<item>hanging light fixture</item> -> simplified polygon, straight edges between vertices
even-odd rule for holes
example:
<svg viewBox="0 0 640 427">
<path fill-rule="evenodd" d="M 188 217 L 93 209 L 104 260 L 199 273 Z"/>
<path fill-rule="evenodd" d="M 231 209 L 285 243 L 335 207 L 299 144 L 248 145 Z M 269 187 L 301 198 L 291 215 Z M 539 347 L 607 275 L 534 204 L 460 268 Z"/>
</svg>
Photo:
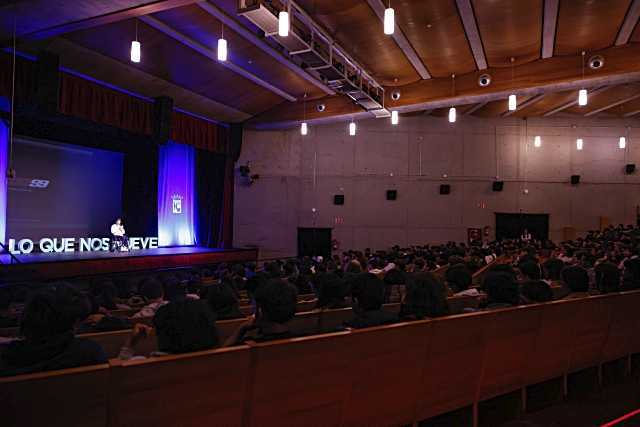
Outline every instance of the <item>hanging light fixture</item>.
<svg viewBox="0 0 640 427">
<path fill-rule="evenodd" d="M 278 19 L 278 35 L 282 37 L 286 37 L 289 35 L 290 23 L 289 8 L 286 4 L 284 5 L 288 7 L 284 10 L 279 12 Z"/>
<path fill-rule="evenodd" d="M 222 62 L 226 61 L 228 56 L 228 46 L 227 41 L 224 37 L 224 24 L 222 24 L 221 37 L 222 38 L 218 39 L 217 46 L 217 59 Z"/>
<path fill-rule="evenodd" d="M 517 99 L 515 94 L 511 94 L 508 98 L 508 110 L 511 111 L 515 111 L 517 108 Z M 514 83 L 514 66 L 515 58 L 511 56 L 510 60 L 511 64 L 511 77 L 512 87 Z"/>
<path fill-rule="evenodd" d="M 141 60 L 141 44 L 138 39 L 138 20 L 136 20 L 135 23 L 135 40 L 131 42 L 131 46 L 130 57 L 131 61 L 135 63 L 139 63 Z"/>
<path fill-rule="evenodd" d="M 576 141 L 576 149 L 579 151 L 583 150 L 584 142 L 582 138 L 578 138 Z"/>
<path fill-rule="evenodd" d="M 578 97 L 578 105 L 581 106 L 586 106 L 588 103 L 588 94 L 587 89 L 583 88 L 579 90 Z M 582 78 L 584 82 L 584 76 L 585 66 L 584 61 L 586 52 L 584 51 L 583 50 L 581 54 L 582 58 Z"/>
<path fill-rule="evenodd" d="M 455 123 L 457 114 L 456 109 L 455 107 L 451 107 L 449 110 L 448 117 L 448 121 L 451 123 Z M 455 96 L 455 74 L 452 74 L 452 96 Z"/>
<path fill-rule="evenodd" d="M 303 107 L 303 121 L 301 125 L 300 131 L 302 136 L 306 136 L 308 133 L 308 126 L 306 122 L 306 101 L 307 95 L 305 92 L 304 96 Z"/>
<path fill-rule="evenodd" d="M 350 136 L 355 136 L 356 134 L 356 124 L 353 120 L 353 117 L 352 120 L 349 124 L 348 130 Z"/>
<path fill-rule="evenodd" d="M 388 8 L 385 9 L 384 18 L 384 34 L 389 35 L 394 34 L 395 24 L 395 13 L 393 8 L 391 8 L 391 1 L 389 0 Z"/>
<path fill-rule="evenodd" d="M 618 143 L 619 149 L 625 149 L 626 147 L 626 137 L 623 136 L 619 138 L 619 145 Z"/>
<path fill-rule="evenodd" d="M 534 136 L 534 147 L 536 148 L 540 148 L 541 146 L 541 137 L 539 135 L 535 135 L 537 136 Z"/>
<path fill-rule="evenodd" d="M 399 121 L 399 114 L 397 110 L 393 110 L 391 114 L 391 124 L 394 125 L 398 125 Z"/>
</svg>

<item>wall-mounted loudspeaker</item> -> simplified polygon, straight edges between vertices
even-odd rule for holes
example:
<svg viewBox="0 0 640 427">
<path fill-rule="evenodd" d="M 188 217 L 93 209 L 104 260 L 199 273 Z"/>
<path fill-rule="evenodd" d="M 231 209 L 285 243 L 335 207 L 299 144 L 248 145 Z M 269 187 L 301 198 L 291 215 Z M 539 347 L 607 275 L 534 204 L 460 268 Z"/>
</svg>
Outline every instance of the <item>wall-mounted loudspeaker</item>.
<svg viewBox="0 0 640 427">
<path fill-rule="evenodd" d="M 397 190 L 387 190 L 386 195 L 386 199 L 392 201 L 396 200 L 397 198 Z"/>
<path fill-rule="evenodd" d="M 502 181 L 494 181 L 492 184 L 492 190 L 495 192 L 499 192 L 503 191 L 504 186 L 504 182 Z"/>
<path fill-rule="evenodd" d="M 439 193 L 442 195 L 446 195 L 450 194 L 451 188 L 452 187 L 448 184 L 442 184 L 441 186 L 440 184 Z"/>
<path fill-rule="evenodd" d="M 334 195 L 334 205 L 344 205 L 345 200 L 345 196 L 343 195 Z"/>
<path fill-rule="evenodd" d="M 635 164 L 627 164 L 625 167 L 625 173 L 628 174 L 632 174 L 635 172 L 636 166 Z"/>
<path fill-rule="evenodd" d="M 574 185 L 578 185 L 580 182 L 580 175 L 572 175 L 571 178 L 571 184 Z"/>
</svg>

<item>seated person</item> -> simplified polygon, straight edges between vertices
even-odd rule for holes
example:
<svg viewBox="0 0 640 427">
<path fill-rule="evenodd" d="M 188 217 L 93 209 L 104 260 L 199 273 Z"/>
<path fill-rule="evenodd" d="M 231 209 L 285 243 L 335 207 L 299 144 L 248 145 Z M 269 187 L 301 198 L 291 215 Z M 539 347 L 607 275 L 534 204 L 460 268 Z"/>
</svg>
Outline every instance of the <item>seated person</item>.
<svg viewBox="0 0 640 427">
<path fill-rule="evenodd" d="M 297 289 L 286 280 L 273 278 L 257 287 L 255 294 L 256 313 L 232 335 L 227 340 L 224 346 L 238 345 L 248 341 L 261 342 L 289 338 L 294 335 L 289 328 L 288 322 L 295 316 L 297 300 Z"/>
<path fill-rule="evenodd" d="M 407 293 L 402 303 L 400 311 L 400 318 L 403 320 L 420 320 L 426 317 L 432 318 L 446 315 L 449 312 L 446 297 L 446 291 L 445 287 L 437 278 L 433 273 L 424 272 L 415 274 L 407 284 Z"/>
<path fill-rule="evenodd" d="M 521 302 L 524 304 L 528 304 L 546 302 L 553 300 L 553 293 L 549 284 L 541 280 L 531 280 L 523 283 L 520 290 L 521 296 Z"/>
<path fill-rule="evenodd" d="M 370 273 L 365 273 L 354 281 L 352 292 L 354 317 L 345 323 L 347 327 L 358 329 L 392 323 L 396 322 L 398 319 L 396 314 L 387 312 L 383 310 L 385 287 L 385 283 L 374 274 Z"/>
<path fill-rule="evenodd" d="M 115 316 L 108 313 L 103 310 L 99 301 L 91 295 L 87 295 L 90 307 L 90 312 L 88 316 L 78 323 L 74 333 L 79 334 L 115 331 L 119 330 L 130 329 L 133 323 L 128 319 Z"/>
<path fill-rule="evenodd" d="M 611 293 L 620 291 L 620 282 L 621 274 L 619 268 L 614 264 L 609 262 L 605 262 L 595 266 L 595 280 L 598 291 L 602 294 Z"/>
<path fill-rule="evenodd" d="M 488 310 L 511 307 L 519 304 L 520 297 L 518 285 L 513 275 L 507 272 L 492 270 L 485 276 L 483 287 L 487 295 L 487 304 L 486 309 Z"/>
<path fill-rule="evenodd" d="M 144 298 L 146 303 L 138 312 L 130 317 L 133 319 L 153 317 L 159 308 L 167 303 L 164 299 L 163 288 L 160 282 L 153 278 L 148 278 L 140 285 L 140 295 Z"/>
<path fill-rule="evenodd" d="M 215 315 L 204 301 L 198 300 L 184 299 L 170 302 L 157 310 L 153 320 L 154 328 L 141 324 L 136 324 L 131 335 L 120 350 L 119 358 L 125 360 L 145 358 L 142 356 L 135 356 L 137 345 L 143 340 L 155 336 L 157 343 L 157 350 L 149 356 L 157 356 L 169 354 L 177 354 L 212 349 L 218 345 L 218 335 L 215 323 Z"/>
<path fill-rule="evenodd" d="M 586 269 L 579 266 L 571 266 L 563 269 L 561 273 L 562 280 L 569 287 L 570 293 L 563 299 L 571 299 L 588 297 L 590 295 L 589 290 L 589 275 Z"/>
<path fill-rule="evenodd" d="M 226 282 L 209 286 L 206 297 L 208 304 L 216 315 L 217 320 L 244 318 L 245 316 L 239 308 L 239 302 L 230 286 Z"/>
<path fill-rule="evenodd" d="M 78 338 L 74 335 L 74 328 L 77 322 L 85 317 L 89 310 L 87 301 L 85 297 L 65 284 L 59 284 L 34 294 L 30 299 L 25 308 L 20 325 L 20 333 L 22 338 L 0 346 L 0 376 L 7 376 L 107 363 L 107 358 L 102 348 L 96 343 L 86 339 Z"/>
<path fill-rule="evenodd" d="M 326 273 L 317 279 L 316 285 L 318 292 L 318 298 L 316 306 L 317 309 L 336 309 L 350 307 L 346 300 L 349 289 L 344 280 L 334 273 Z"/>
<path fill-rule="evenodd" d="M 18 327 L 19 323 L 19 320 L 11 305 L 12 301 L 12 290 L 7 286 L 3 286 L 5 287 L 0 287 L 0 328 Z"/>
<path fill-rule="evenodd" d="M 631 258 L 624 261 L 623 265 L 624 267 L 622 279 L 622 283 L 621 290 L 623 291 L 634 290 L 640 288 L 640 259 L 636 258 Z"/>
<path fill-rule="evenodd" d="M 117 218 L 114 224 L 112 224 L 110 229 L 112 236 L 112 243 L 110 249 L 112 251 L 119 247 L 120 251 L 128 251 L 129 244 L 121 218 Z"/>
<path fill-rule="evenodd" d="M 469 296 L 476 297 L 480 295 L 479 291 L 474 288 L 469 288 L 472 284 L 472 276 L 465 264 L 457 264 L 450 267 L 445 274 L 446 281 L 448 286 L 451 291 L 453 296 Z"/>
</svg>

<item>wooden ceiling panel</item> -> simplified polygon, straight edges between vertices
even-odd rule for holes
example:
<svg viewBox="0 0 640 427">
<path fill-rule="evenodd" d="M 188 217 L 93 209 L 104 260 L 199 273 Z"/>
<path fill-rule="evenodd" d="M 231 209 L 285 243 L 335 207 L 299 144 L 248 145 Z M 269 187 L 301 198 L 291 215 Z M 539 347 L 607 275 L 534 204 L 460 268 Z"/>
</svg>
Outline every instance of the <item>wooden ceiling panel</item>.
<svg viewBox="0 0 640 427">
<path fill-rule="evenodd" d="M 142 61 L 138 64 L 130 63 L 130 44 L 135 35 L 135 20 L 128 20 L 74 33 L 65 36 L 71 41 L 124 63 L 135 66 L 150 74 L 169 81 L 209 98 L 250 114 L 256 114 L 266 110 L 282 102 L 282 98 L 231 71 L 210 58 L 204 56 L 141 22 L 138 25 L 139 39 L 142 45 Z"/>
<path fill-rule="evenodd" d="M 613 45 L 631 2 L 631 0 L 561 0 L 557 27 L 555 55 L 574 55 L 583 50 L 589 51 L 607 48 Z"/>
<path fill-rule="evenodd" d="M 553 93 L 549 93 L 537 102 L 522 109 L 514 113 L 514 116 L 521 117 L 528 117 L 541 116 L 543 114 L 569 102 L 577 99 L 577 93 L 574 89 L 570 91 L 565 91 Z"/>
<path fill-rule="evenodd" d="M 587 106 L 581 106 L 576 105 L 566 109 L 565 112 L 579 114 L 583 115 L 613 104 L 632 95 L 634 95 L 640 92 L 640 88 L 634 84 L 626 85 L 613 86 L 603 91 L 589 97 Z"/>
<path fill-rule="evenodd" d="M 306 93 L 313 98 L 324 96 L 322 91 L 309 83 L 256 46 L 227 27 L 223 32 L 228 42 L 229 54 L 229 61 L 256 75 L 277 87 L 297 97 L 301 97 Z M 194 40 L 216 51 L 217 41 L 221 36 L 222 24 L 219 20 L 207 13 L 196 5 L 191 5 L 158 13 L 153 16 Z"/>
<path fill-rule="evenodd" d="M 640 98 L 635 99 L 623 104 L 614 107 L 604 112 L 603 114 L 609 114 L 621 117 L 624 117 L 629 115 L 633 115 L 639 117 L 637 114 L 640 114 Z"/>
<path fill-rule="evenodd" d="M 453 74 L 463 74 L 475 71 L 476 67 L 454 0 L 433 0 L 425 2 L 424 0 L 405 0 L 401 2 L 394 2 L 397 23 L 418 53 L 422 60 L 433 77 L 445 77 Z"/>
<path fill-rule="evenodd" d="M 634 29 L 630 38 L 629 42 L 640 42 L 640 22 L 638 23 L 636 23 L 636 25 Z"/>
<path fill-rule="evenodd" d="M 539 0 L 516 1 L 512 0 L 474 0 L 473 5 L 487 60 L 489 67 L 505 67 L 511 65 L 510 58 L 514 57 L 517 64 L 527 63 L 540 58 L 542 25 L 543 1 Z"/>
<path fill-rule="evenodd" d="M 381 84 L 389 86 L 396 86 L 418 81 L 420 77 L 402 51 L 391 37 L 384 34 L 382 23 L 365 0 L 299 0 L 298 4 L 319 24 L 332 35 L 341 46 L 359 62 Z"/>
</svg>

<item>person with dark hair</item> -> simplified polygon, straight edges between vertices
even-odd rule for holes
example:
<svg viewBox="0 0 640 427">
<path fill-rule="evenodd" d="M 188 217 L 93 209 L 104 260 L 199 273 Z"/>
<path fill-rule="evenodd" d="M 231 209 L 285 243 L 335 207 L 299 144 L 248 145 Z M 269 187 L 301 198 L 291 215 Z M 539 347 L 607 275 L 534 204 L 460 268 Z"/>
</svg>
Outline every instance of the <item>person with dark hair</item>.
<svg viewBox="0 0 640 427">
<path fill-rule="evenodd" d="M 561 273 L 562 280 L 569 287 L 570 293 L 563 299 L 571 299 L 589 297 L 589 275 L 586 269 L 579 266 L 570 266 L 564 268 Z"/>
<path fill-rule="evenodd" d="M 604 294 L 609 293 L 618 292 L 620 289 L 620 271 L 615 264 L 609 262 L 605 262 L 595 266 L 595 276 L 596 286 L 600 293 Z"/>
<path fill-rule="evenodd" d="M 449 288 L 454 296 L 471 296 L 476 297 L 480 295 L 477 289 L 470 289 L 472 282 L 472 276 L 465 264 L 456 264 L 448 268 L 445 274 L 445 279 Z"/>
<path fill-rule="evenodd" d="M 385 286 L 384 282 L 375 275 L 371 273 L 366 273 L 361 275 L 353 282 L 352 297 L 354 302 L 353 306 L 354 316 L 351 320 L 345 322 L 346 326 L 357 329 L 386 324 L 393 323 L 398 320 L 397 315 L 384 311 L 383 309 Z"/>
<path fill-rule="evenodd" d="M 174 276 L 166 277 L 163 284 L 163 296 L 166 301 L 171 302 L 176 301 L 180 301 L 186 299 L 187 292 L 186 291 L 186 283 L 182 282 L 179 278 Z"/>
<path fill-rule="evenodd" d="M 235 294 L 229 285 L 224 283 L 209 285 L 206 297 L 208 304 L 216 315 L 217 319 L 221 320 L 242 318 L 246 316 L 240 311 L 238 299 L 236 298 Z"/>
<path fill-rule="evenodd" d="M 153 317 L 159 308 L 167 303 L 164 299 L 163 286 L 159 281 L 153 278 L 145 279 L 140 286 L 140 294 L 145 299 L 146 305 L 133 315 L 130 317 L 133 319 Z"/>
<path fill-rule="evenodd" d="M 503 272 L 490 271 L 485 277 L 483 287 L 487 295 L 487 309 L 493 309 L 511 307 L 519 304 L 520 297 L 519 292 L 518 285 L 513 276 L 509 273 Z"/>
<path fill-rule="evenodd" d="M 624 268 L 622 276 L 622 283 L 621 290 L 624 291 L 639 289 L 640 287 L 640 261 L 637 257 L 625 260 L 623 264 Z"/>
<path fill-rule="evenodd" d="M 131 334 L 120 351 L 119 358 L 125 360 L 145 358 L 142 356 L 135 356 L 136 347 L 141 341 L 150 337 L 155 333 L 158 349 L 149 356 L 159 356 L 169 354 L 178 354 L 212 349 L 218 345 L 218 334 L 215 324 L 216 316 L 206 302 L 199 300 L 183 299 L 173 301 L 159 308 L 153 319 L 154 328 L 141 324 L 136 324 Z"/>
<path fill-rule="evenodd" d="M 349 289 L 345 281 L 336 274 L 332 272 L 323 273 L 317 278 L 316 285 L 318 297 L 316 308 L 323 309 L 335 309 L 348 307 L 347 301 L 345 299 L 348 294 Z"/>
<path fill-rule="evenodd" d="M 528 304 L 546 302 L 553 300 L 553 293 L 550 286 L 545 281 L 539 280 L 531 280 L 523 283 L 520 290 L 521 300 L 524 304 Z"/>
<path fill-rule="evenodd" d="M 105 363 L 108 359 L 99 344 L 86 339 L 78 338 L 74 335 L 75 324 L 87 316 L 90 310 L 88 301 L 82 294 L 65 284 L 58 284 L 33 295 L 25 308 L 20 325 L 20 333 L 22 338 L 0 346 L 0 376 L 7 376 Z"/>
<path fill-rule="evenodd" d="M 401 306 L 400 317 L 403 320 L 419 320 L 428 317 L 430 318 L 443 316 L 449 313 L 446 295 L 446 290 L 444 286 L 433 273 L 425 272 L 415 274 L 407 284 L 407 292 Z"/>
<path fill-rule="evenodd" d="M 8 286 L 0 287 L 0 328 L 5 328 L 18 326 L 19 322 L 18 318 L 11 308 L 12 296 L 11 290 Z"/>
<path fill-rule="evenodd" d="M 541 280 L 542 276 L 541 272 L 540 267 L 537 262 L 532 260 L 528 260 L 523 262 L 518 265 L 519 270 L 525 281 L 537 281 Z"/>
<path fill-rule="evenodd" d="M 289 328 L 288 322 L 295 316 L 297 300 L 297 290 L 292 284 L 285 280 L 276 278 L 272 278 L 257 288 L 255 295 L 256 313 L 244 324 L 226 341 L 225 345 L 239 345 L 246 341 L 262 342 L 292 337 L 293 335 Z"/>
</svg>

